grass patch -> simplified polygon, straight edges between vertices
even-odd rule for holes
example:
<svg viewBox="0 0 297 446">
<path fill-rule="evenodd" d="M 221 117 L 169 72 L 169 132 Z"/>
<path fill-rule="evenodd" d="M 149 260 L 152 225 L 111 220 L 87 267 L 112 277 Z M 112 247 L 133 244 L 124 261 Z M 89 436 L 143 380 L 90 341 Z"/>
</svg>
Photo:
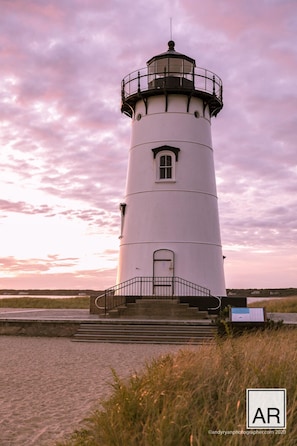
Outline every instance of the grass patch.
<svg viewBox="0 0 297 446">
<path fill-rule="evenodd" d="M 296 366 L 297 354 L 297 331 L 284 328 L 278 331 L 259 332 L 215 342 L 209 346 L 201 346 L 198 350 L 182 349 L 176 354 L 165 355 L 147 364 L 143 372 L 135 374 L 127 380 L 121 380 L 114 372 L 113 395 L 107 400 L 102 402 L 100 407 L 85 421 L 82 429 L 76 432 L 67 440 L 57 443 L 56 446 L 218 446 L 237 446 L 241 445 L 258 446 L 292 446 L 296 444 L 297 432 L 297 370 Z M 209 435 L 208 430 L 246 431 L 245 395 L 246 388 L 287 388 L 288 401 L 287 414 L 287 435 Z"/>
<path fill-rule="evenodd" d="M 251 307 L 265 307 L 266 311 L 269 312 L 290 313 L 297 313 L 297 296 L 293 296 L 295 297 L 277 299 L 273 300 L 269 300 L 269 299 L 258 302 L 252 303 L 247 306 Z"/>
<path fill-rule="evenodd" d="M 51 298 L 41 297 L 37 298 L 23 297 L 18 298 L 6 298 L 0 299 L 0 308 L 30 308 L 53 309 L 88 309 L 90 305 L 90 297 L 59 298 Z"/>
</svg>

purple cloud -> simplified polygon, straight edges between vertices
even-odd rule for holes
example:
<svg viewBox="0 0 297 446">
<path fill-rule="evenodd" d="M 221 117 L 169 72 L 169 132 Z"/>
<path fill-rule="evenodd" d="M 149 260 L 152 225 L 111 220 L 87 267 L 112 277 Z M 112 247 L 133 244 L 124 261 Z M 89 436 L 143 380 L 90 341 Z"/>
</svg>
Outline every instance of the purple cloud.
<svg viewBox="0 0 297 446">
<path fill-rule="evenodd" d="M 297 259 L 292 256 L 291 249 L 296 243 L 296 221 L 297 201 L 295 192 L 297 171 L 296 152 L 296 87 L 297 56 L 296 45 L 297 7 L 294 1 L 286 0 L 266 2 L 234 0 L 226 2 L 209 1 L 157 2 L 103 1 L 91 0 L 31 1 L 16 0 L 2 2 L 0 22 L 1 29 L 0 44 L 1 71 L 0 75 L 1 173 L 0 196 L 1 222 L 8 222 L 17 215 L 21 227 L 23 218 L 52 217 L 53 221 L 62 217 L 74 223 L 84 222 L 98 238 L 107 230 L 117 238 L 119 227 L 118 203 L 123 200 L 130 138 L 130 120 L 120 114 L 120 80 L 130 72 L 143 67 L 150 57 L 166 50 L 169 37 L 169 18 L 173 16 L 173 35 L 177 50 L 195 58 L 197 65 L 212 70 L 222 78 L 224 86 L 224 108 L 212 124 L 219 199 L 222 239 L 231 264 L 234 246 L 245 246 L 247 250 L 273 250 L 282 262 L 284 249 L 288 252 L 287 269 L 291 271 Z M 241 286 L 258 286 L 261 281 L 253 266 L 254 260 L 247 265 L 247 251 L 242 250 L 240 259 L 233 257 Z M 278 286 L 286 286 L 292 277 L 282 271 L 278 276 Z M 227 266 L 227 286 L 234 287 L 237 279 Z M 72 275 L 64 276 L 65 286 L 71 288 L 72 279 L 78 284 L 74 267 Z M 91 274 L 86 268 L 85 277 L 97 284 L 97 277 L 91 267 Z M 267 280 L 270 274 L 269 264 L 265 264 L 264 273 Z M 11 262 L 18 258 L 12 243 Z M 108 262 L 109 251 L 104 246 L 102 250 Z M 60 283 L 61 274 L 51 278 Z M 94 250 L 101 250 L 94 238 Z M 44 256 L 50 264 L 56 259 Z M 67 254 L 61 251 L 60 258 L 68 258 Z M 103 287 L 104 276 L 97 276 Z M 50 265 L 41 259 L 40 266 Z M 55 236 L 55 224 L 50 238 Z"/>
</svg>

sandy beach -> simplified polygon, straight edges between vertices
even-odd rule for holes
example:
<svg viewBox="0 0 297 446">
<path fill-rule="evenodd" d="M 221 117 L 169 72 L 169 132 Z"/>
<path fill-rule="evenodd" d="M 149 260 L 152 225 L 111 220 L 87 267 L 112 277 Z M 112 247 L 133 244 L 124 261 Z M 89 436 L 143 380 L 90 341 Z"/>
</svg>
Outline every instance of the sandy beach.
<svg viewBox="0 0 297 446">
<path fill-rule="evenodd" d="M 134 345 L 78 343 L 73 342 L 68 338 L 42 338 L 6 336 L 0 336 L 0 446 L 51 446 L 60 438 L 78 428 L 80 423 L 90 412 L 98 400 L 107 397 L 111 391 L 112 374 L 111 369 L 115 369 L 119 376 L 124 377 L 142 369 L 145 362 L 159 355 L 178 351 L 181 346 L 151 345 Z"/>
</svg>

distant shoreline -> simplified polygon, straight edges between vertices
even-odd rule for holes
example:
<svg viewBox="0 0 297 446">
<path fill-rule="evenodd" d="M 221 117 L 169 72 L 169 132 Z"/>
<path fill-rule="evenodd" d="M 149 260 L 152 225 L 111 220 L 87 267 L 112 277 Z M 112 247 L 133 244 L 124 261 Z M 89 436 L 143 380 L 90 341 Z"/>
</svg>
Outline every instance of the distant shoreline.
<svg viewBox="0 0 297 446">
<path fill-rule="evenodd" d="M 90 297 L 95 295 L 97 296 L 105 291 L 103 290 L 81 289 L 0 289 L 0 296 L 9 297 L 9 296 L 18 297 L 29 297 L 36 296 L 40 297 L 45 296 L 68 297 L 82 297 L 86 296 Z M 238 289 L 227 289 L 227 295 L 237 297 L 249 297 L 253 298 L 268 297 L 277 297 L 297 295 L 297 288 L 268 288 L 262 289 L 258 288 Z"/>
<path fill-rule="evenodd" d="M 89 295 L 84 294 L 84 295 L 79 294 L 79 295 L 68 295 L 44 294 L 1 294 L 0 292 L 0 299 L 15 299 L 30 298 L 34 299 L 41 298 L 45 298 L 64 299 L 68 299 L 75 298 L 73 299 L 80 298 L 88 298 L 91 296 Z"/>
<path fill-rule="evenodd" d="M 67 297 L 80 297 L 96 295 L 101 294 L 102 290 L 78 289 L 0 289 L 0 296 L 29 297 L 36 296 L 40 297 L 50 295 L 48 296 Z"/>
</svg>

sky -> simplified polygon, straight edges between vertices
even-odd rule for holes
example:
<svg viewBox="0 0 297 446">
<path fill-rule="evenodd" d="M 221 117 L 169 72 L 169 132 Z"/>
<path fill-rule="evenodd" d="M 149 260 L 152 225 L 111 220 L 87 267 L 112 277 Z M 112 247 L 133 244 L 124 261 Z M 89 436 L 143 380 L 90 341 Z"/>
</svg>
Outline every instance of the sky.
<svg viewBox="0 0 297 446">
<path fill-rule="evenodd" d="M 0 0 L 0 289 L 57 288 L 102 290 L 115 284 L 118 258 L 120 225 L 119 203 L 123 201 L 130 141 L 131 119 L 120 113 L 120 90 L 122 78 L 132 71 L 145 67 L 148 59 L 168 49 L 167 42 L 171 39 L 170 22 L 176 50 L 195 59 L 197 66 L 209 69 L 222 78 L 224 89 L 224 107 L 218 116 L 211 121 L 219 202 L 220 221 L 227 288 L 274 288 L 297 287 L 297 150 L 297 4 L 296 0 L 137 0 Z"/>
</svg>

